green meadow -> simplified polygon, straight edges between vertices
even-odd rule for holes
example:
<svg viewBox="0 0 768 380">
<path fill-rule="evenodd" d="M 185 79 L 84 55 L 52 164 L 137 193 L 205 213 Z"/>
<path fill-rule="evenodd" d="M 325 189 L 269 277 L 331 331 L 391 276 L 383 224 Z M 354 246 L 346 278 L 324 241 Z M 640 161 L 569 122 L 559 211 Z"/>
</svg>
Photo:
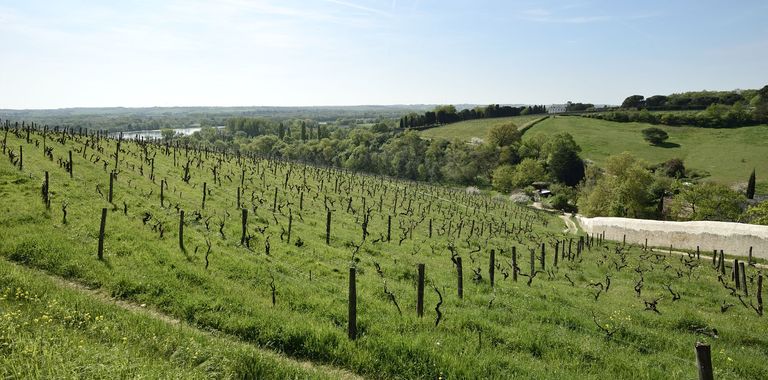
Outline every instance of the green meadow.
<svg viewBox="0 0 768 380">
<path fill-rule="evenodd" d="M 452 140 L 456 139 L 463 140 L 469 140 L 473 138 L 484 139 L 488 131 L 496 125 L 505 124 L 511 122 L 521 128 L 525 126 L 529 123 L 539 119 L 547 115 L 525 115 L 519 116 L 469 120 L 445 125 L 438 127 L 425 130 L 420 134 L 427 138 L 442 138 L 448 140 Z"/>
<path fill-rule="evenodd" d="M 715 129 L 688 127 L 658 126 L 669 134 L 669 139 L 661 146 L 653 146 L 643 140 L 641 130 L 652 126 L 644 123 L 620 123 L 580 117 L 566 117 L 560 116 L 545 120 L 537 124 L 527 131 L 523 138 L 530 138 L 538 134 L 550 134 L 564 132 L 570 133 L 582 150 L 581 157 L 596 162 L 599 166 L 609 156 L 626 151 L 653 164 L 676 158 L 682 159 L 687 169 L 694 169 L 708 175 L 707 179 L 728 184 L 746 183 L 752 169 L 756 169 L 756 177 L 762 188 L 768 190 L 768 125 L 764 125 L 727 129 Z"/>
</svg>

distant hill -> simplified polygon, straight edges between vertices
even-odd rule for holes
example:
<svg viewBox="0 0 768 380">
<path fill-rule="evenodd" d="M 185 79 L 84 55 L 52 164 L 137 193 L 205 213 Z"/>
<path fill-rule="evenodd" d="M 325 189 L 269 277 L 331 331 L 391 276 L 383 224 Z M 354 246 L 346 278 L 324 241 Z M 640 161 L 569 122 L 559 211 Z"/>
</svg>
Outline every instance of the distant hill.
<svg viewBox="0 0 768 380">
<path fill-rule="evenodd" d="M 360 105 L 356 106 L 277 107 L 265 106 L 241 107 L 153 107 L 135 108 L 117 107 L 95 108 L 74 108 L 31 110 L 20 110 L 0 109 L 0 119 L 5 120 L 35 122 L 41 124 L 113 130 L 128 130 L 174 128 L 189 126 L 194 124 L 207 125 L 223 125 L 228 118 L 246 116 L 284 119 L 295 118 L 305 118 L 320 121 L 335 121 L 339 119 L 353 119 L 373 120 L 381 118 L 394 119 L 410 112 L 423 112 L 432 108 L 436 105 Z"/>
<path fill-rule="evenodd" d="M 669 134 L 669 138 L 664 146 L 652 146 L 643 140 L 641 130 L 652 125 L 644 123 L 621 123 L 574 116 L 558 116 L 534 125 L 522 138 L 529 139 L 539 134 L 570 133 L 581 147 L 581 156 L 601 165 L 608 156 L 627 151 L 653 164 L 659 163 L 674 158 L 683 159 L 686 169 L 698 171 L 702 174 L 708 174 L 707 179 L 728 184 L 745 183 L 754 167 L 757 172 L 758 184 L 763 193 L 768 191 L 768 147 L 765 143 L 768 139 L 768 125 L 726 129 L 711 129 L 692 127 L 684 127 L 654 126 L 664 130 Z"/>
</svg>

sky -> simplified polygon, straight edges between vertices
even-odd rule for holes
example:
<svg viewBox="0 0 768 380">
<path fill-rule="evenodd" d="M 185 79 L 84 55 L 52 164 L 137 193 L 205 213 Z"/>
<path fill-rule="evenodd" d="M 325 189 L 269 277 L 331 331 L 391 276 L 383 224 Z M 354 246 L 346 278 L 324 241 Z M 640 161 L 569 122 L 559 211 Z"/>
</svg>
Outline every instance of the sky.
<svg viewBox="0 0 768 380">
<path fill-rule="evenodd" d="M 0 109 L 87 107 L 202 106 L 281 106 L 407 104 L 548 104 L 568 101 L 618 105 L 628 94 L 654 95 L 693 90 L 726 90 L 763 87 L 768 81 L 768 1 L 662 0 L 629 1 L 351 0 L 302 0 L 78 1 L 0 0 Z"/>
</svg>

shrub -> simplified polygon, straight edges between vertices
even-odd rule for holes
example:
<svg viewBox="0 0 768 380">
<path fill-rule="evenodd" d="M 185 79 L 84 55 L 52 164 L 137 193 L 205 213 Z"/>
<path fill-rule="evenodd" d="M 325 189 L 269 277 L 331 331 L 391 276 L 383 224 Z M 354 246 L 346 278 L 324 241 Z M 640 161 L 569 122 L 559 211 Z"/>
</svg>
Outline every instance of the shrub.
<svg viewBox="0 0 768 380">
<path fill-rule="evenodd" d="M 680 178 L 685 177 L 686 170 L 684 164 L 682 160 L 677 158 L 673 158 L 663 163 L 660 168 L 667 177 L 676 178 Z"/>
<path fill-rule="evenodd" d="M 551 208 L 567 212 L 570 212 L 574 210 L 574 207 L 570 204 L 566 195 L 562 194 L 556 194 L 550 198 L 548 202 Z"/>
<path fill-rule="evenodd" d="M 512 202 L 519 203 L 528 203 L 532 201 L 532 198 L 524 193 L 512 193 L 509 198 Z"/>
<path fill-rule="evenodd" d="M 648 142 L 653 145 L 658 145 L 664 142 L 669 137 L 667 133 L 663 130 L 659 128 L 654 127 L 650 127 L 642 130 L 643 138 Z"/>
<path fill-rule="evenodd" d="M 507 193 L 511 191 L 514 187 L 515 168 L 510 165 L 501 165 L 494 170 L 492 174 L 492 184 L 494 189 L 500 192 Z"/>
</svg>

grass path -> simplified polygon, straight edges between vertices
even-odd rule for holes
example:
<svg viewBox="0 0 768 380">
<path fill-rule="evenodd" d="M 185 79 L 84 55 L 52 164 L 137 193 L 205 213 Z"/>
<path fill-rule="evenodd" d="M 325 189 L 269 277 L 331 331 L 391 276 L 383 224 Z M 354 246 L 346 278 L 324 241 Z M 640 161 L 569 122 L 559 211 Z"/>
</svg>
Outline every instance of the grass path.
<svg viewBox="0 0 768 380">
<path fill-rule="evenodd" d="M 66 293 L 75 293 L 108 307 L 116 307 L 128 313 L 151 319 L 165 324 L 170 331 L 182 329 L 197 334 L 203 334 L 214 340 L 224 340 L 236 345 L 245 344 L 236 337 L 214 330 L 203 330 L 190 325 L 176 318 L 153 309 L 145 304 L 139 304 L 112 297 L 102 289 L 92 289 L 80 283 L 65 279 L 38 269 L 31 269 L 12 262 L 1 256 L 2 268 L 7 266 L 9 270 L 32 272 L 37 280 L 46 280 L 52 283 L 58 291 Z M 362 379 L 362 377 L 345 370 L 301 360 L 290 358 L 270 350 L 250 345 L 261 357 L 287 367 L 299 368 L 311 374 L 327 376 L 334 379 Z M 122 326 L 127 330 L 131 326 Z"/>
</svg>

